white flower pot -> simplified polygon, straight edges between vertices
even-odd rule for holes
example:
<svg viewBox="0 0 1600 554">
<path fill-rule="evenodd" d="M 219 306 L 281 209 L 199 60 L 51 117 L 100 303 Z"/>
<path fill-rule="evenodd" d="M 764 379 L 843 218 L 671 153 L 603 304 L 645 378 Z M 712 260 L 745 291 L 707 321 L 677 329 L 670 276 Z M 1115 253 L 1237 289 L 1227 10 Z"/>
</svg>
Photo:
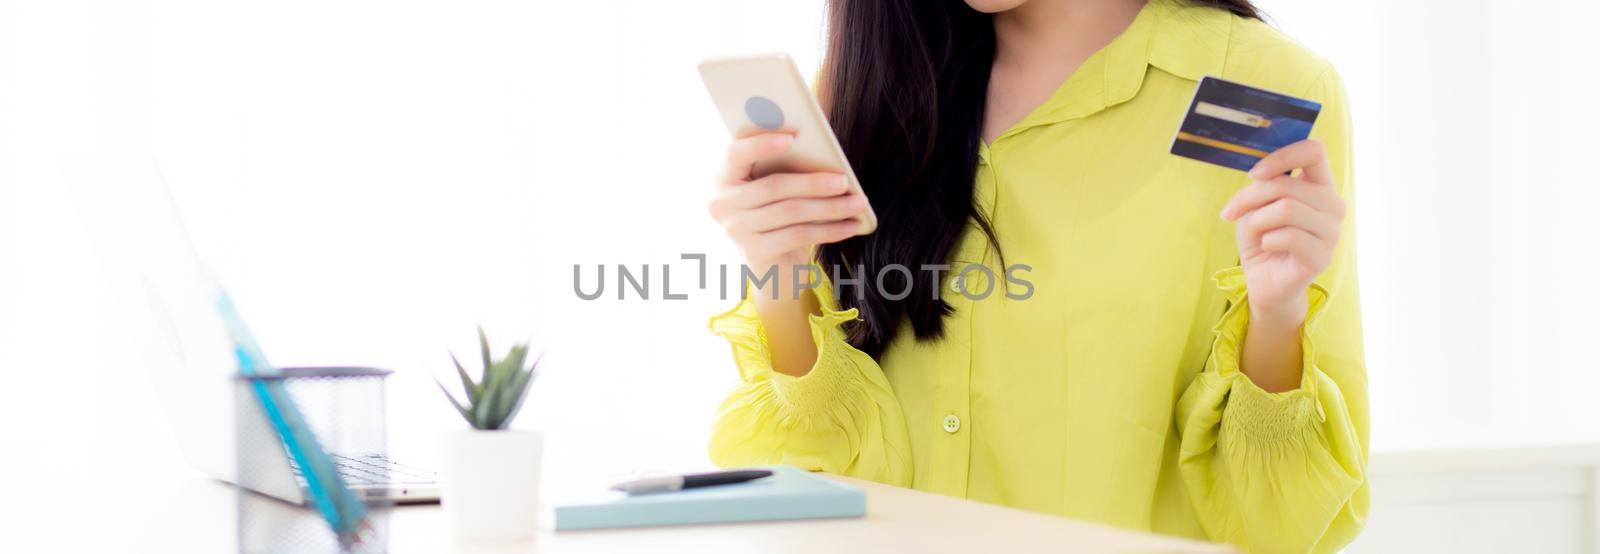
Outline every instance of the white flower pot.
<svg viewBox="0 0 1600 554">
<path fill-rule="evenodd" d="M 442 442 L 440 483 L 442 504 L 457 539 L 466 541 L 511 542 L 532 539 L 537 533 L 538 495 L 544 434 L 538 431 L 501 430 L 495 431 L 472 430 L 445 433 Z"/>
</svg>

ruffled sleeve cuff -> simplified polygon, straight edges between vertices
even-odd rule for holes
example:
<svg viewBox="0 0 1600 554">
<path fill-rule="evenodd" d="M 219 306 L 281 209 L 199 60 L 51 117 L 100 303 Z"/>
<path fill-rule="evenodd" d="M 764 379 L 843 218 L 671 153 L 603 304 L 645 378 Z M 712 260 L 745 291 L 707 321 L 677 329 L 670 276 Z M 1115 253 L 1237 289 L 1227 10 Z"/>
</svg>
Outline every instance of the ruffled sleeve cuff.
<svg viewBox="0 0 1600 554">
<path fill-rule="evenodd" d="M 1248 307 L 1242 271 L 1237 266 L 1220 272 L 1214 277 L 1231 304 L 1215 327 L 1216 335 L 1208 365 L 1180 397 L 1175 416 L 1181 438 L 1179 464 L 1192 502 L 1209 537 L 1248 546 L 1251 551 L 1304 551 L 1322 543 L 1339 514 L 1350 508 L 1353 496 L 1364 481 L 1364 454 L 1339 385 L 1315 365 L 1317 344 L 1312 337 L 1329 294 L 1316 284 L 1308 292 L 1309 308 L 1301 337 L 1305 363 L 1301 385 L 1294 390 L 1270 394 L 1239 370 L 1239 355 L 1248 324 Z M 1349 539 L 1341 529 L 1328 544 L 1342 544 Z"/>
<path fill-rule="evenodd" d="M 809 316 L 811 332 L 817 349 L 817 359 L 810 371 L 800 378 L 774 371 L 768 341 L 753 302 L 748 296 L 731 309 L 712 318 L 709 324 L 711 331 L 729 341 L 743 382 L 752 384 L 764 382 L 770 385 L 773 397 L 786 413 L 802 416 L 830 406 L 834 400 L 858 388 L 857 373 L 853 370 L 841 324 L 857 317 L 857 310 L 835 310 L 831 296 L 818 291 L 821 313 Z"/>
<path fill-rule="evenodd" d="M 821 310 L 808 320 L 818 356 L 810 372 L 798 378 L 773 370 L 769 346 L 753 302 L 746 298 L 731 310 L 711 319 L 710 330 L 729 340 L 742 380 L 724 400 L 713 423 L 708 449 L 712 461 L 722 467 L 782 464 L 862 478 L 906 487 L 912 482 L 912 465 L 904 415 L 887 380 L 873 358 L 847 344 L 841 324 L 858 316 L 856 310 L 838 310 L 826 285 L 815 289 Z"/>
<path fill-rule="evenodd" d="M 1318 398 L 1319 379 L 1315 365 L 1317 346 L 1312 337 L 1329 293 L 1320 284 L 1312 283 L 1307 294 L 1309 306 L 1301 332 L 1303 363 L 1301 385 L 1293 390 L 1275 393 L 1262 389 L 1240 370 L 1242 347 L 1249 324 L 1248 298 L 1243 269 L 1236 266 L 1215 273 L 1213 279 L 1229 300 L 1229 308 L 1214 328 L 1216 335 L 1210 359 L 1209 385 L 1226 389 L 1228 399 L 1223 424 L 1256 440 L 1283 440 L 1301 432 L 1328 418 Z"/>
</svg>

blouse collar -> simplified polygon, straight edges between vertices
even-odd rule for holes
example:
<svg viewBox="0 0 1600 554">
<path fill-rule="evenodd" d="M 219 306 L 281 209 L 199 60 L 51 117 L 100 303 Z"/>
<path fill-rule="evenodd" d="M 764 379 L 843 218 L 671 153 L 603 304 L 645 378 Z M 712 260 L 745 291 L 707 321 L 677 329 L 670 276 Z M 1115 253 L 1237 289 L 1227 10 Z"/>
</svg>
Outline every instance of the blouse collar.
<svg viewBox="0 0 1600 554">
<path fill-rule="evenodd" d="M 1192 5 L 1184 0 L 1149 0 L 1129 26 L 1109 44 L 1089 57 L 1043 104 L 1002 136 L 1016 133 L 1031 127 L 1082 118 L 1131 99 L 1137 94 L 1144 81 L 1147 68 L 1152 66 L 1186 79 L 1198 81 L 1202 76 L 1220 74 L 1224 65 L 1233 15 L 1225 10 Z"/>
</svg>

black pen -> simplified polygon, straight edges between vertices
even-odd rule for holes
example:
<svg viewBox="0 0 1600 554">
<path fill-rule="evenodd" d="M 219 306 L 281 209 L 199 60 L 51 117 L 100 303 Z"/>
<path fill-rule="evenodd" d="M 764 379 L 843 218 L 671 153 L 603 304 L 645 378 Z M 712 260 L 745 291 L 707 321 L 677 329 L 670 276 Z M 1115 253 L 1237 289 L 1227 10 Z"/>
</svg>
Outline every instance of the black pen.
<svg viewBox="0 0 1600 554">
<path fill-rule="evenodd" d="M 769 470 L 734 470 L 727 471 L 669 476 L 645 478 L 617 484 L 610 488 L 631 494 L 640 494 L 675 491 L 684 489 L 740 483 L 770 476 L 774 473 Z"/>
</svg>

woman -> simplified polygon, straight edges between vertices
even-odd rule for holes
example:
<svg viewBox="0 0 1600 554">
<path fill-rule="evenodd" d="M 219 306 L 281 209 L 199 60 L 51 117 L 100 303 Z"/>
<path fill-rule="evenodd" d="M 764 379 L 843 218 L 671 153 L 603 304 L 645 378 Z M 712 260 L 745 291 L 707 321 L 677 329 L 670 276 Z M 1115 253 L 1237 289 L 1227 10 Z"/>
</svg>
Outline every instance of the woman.
<svg viewBox="0 0 1600 554">
<path fill-rule="evenodd" d="M 834 0 L 819 96 L 881 222 L 875 234 L 853 237 L 865 200 L 845 193 L 835 174 L 781 174 L 750 180 L 752 164 L 785 150 L 787 137 L 768 134 L 734 141 L 711 210 L 755 269 L 818 262 L 833 282 L 868 283 L 838 293 L 826 285 L 794 296 L 794 271 L 754 292 L 711 326 L 732 343 L 743 381 L 718 412 L 709 451 L 721 466 L 781 463 L 1130 528 L 1230 542 L 1258 551 L 1334 551 L 1354 538 L 1366 515 L 1367 404 L 1349 201 L 1352 194 L 1349 121 L 1342 84 L 1330 65 L 1260 21 L 1248 1 L 1112 0 Z M 1323 107 L 1310 140 L 1279 149 L 1246 175 L 1167 153 L 1199 79 L 1206 74 L 1319 101 Z M 887 272 L 881 290 L 870 278 L 893 264 L 913 270 Z M 948 272 L 917 270 L 948 263 Z"/>
</svg>

